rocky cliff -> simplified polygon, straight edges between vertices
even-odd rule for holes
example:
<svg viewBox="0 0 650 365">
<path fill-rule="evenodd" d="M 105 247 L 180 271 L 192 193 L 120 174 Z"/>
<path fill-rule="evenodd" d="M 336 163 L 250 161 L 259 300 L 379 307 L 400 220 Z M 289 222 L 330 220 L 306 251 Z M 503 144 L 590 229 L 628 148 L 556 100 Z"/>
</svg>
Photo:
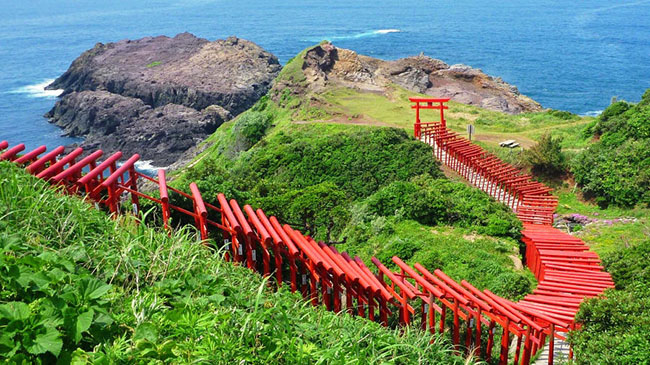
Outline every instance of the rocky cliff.
<svg viewBox="0 0 650 365">
<path fill-rule="evenodd" d="M 530 112 L 542 110 L 540 104 L 519 92 L 516 87 L 505 82 L 501 79 L 488 76 L 480 70 L 463 65 L 448 65 L 442 61 L 424 56 L 409 57 L 392 61 L 386 61 L 360 55 L 353 51 L 336 47 L 330 43 L 325 43 L 309 49 L 305 54 L 302 69 L 306 82 L 298 85 L 280 81 L 273 88 L 279 90 L 288 87 L 293 88 L 300 87 L 316 91 L 323 90 L 332 85 L 340 85 L 370 92 L 383 92 L 392 83 L 412 91 L 438 97 L 448 97 L 458 102 L 475 105 L 488 109 L 512 113 Z"/>
<path fill-rule="evenodd" d="M 85 137 L 82 146 L 100 148 L 109 153 L 119 149 L 128 154 L 138 152 L 155 166 L 167 166 L 210 134 L 221 124 L 247 109 L 266 93 L 281 67 L 276 57 L 249 41 L 233 37 L 212 42 L 184 32 L 172 38 L 163 36 L 121 41 L 114 43 L 98 44 L 75 60 L 67 71 L 53 82 L 48 88 L 65 90 L 61 98 L 46 116 L 54 123 L 62 127 L 67 135 Z"/>
</svg>

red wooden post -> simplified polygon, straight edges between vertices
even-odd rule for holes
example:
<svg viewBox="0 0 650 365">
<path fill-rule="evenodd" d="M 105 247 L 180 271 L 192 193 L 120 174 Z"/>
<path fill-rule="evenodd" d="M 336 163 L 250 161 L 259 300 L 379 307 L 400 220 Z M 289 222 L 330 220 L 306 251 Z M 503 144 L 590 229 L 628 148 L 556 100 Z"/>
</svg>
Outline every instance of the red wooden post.
<svg viewBox="0 0 650 365">
<path fill-rule="evenodd" d="M 521 350 L 522 339 L 522 335 L 518 333 L 517 337 L 516 352 L 515 350 L 514 363 L 515 365 L 518 364 Z"/>
<path fill-rule="evenodd" d="M 549 343 L 549 347 L 548 364 L 551 365 L 553 364 L 554 354 L 555 327 L 555 326 L 552 322 L 550 325 Z"/>
<path fill-rule="evenodd" d="M 166 179 L 166 174 L 164 169 L 158 169 L 158 181 L 161 204 L 162 216 L 164 229 L 169 229 L 168 222 L 170 216 L 169 199 L 167 186 Z"/>
<path fill-rule="evenodd" d="M 440 117 L 441 125 L 446 128 L 446 121 L 444 117 L 444 101 L 440 101 Z M 447 100 L 448 102 L 448 99 Z"/>
<path fill-rule="evenodd" d="M 447 308 L 443 304 L 442 308 L 441 317 L 440 315 L 439 332 L 440 334 L 444 333 L 444 329 L 446 317 Z"/>
<path fill-rule="evenodd" d="M 433 306 L 434 304 L 434 298 L 433 294 L 430 294 L 429 297 L 428 319 L 428 324 L 429 332 L 432 334 L 436 333 L 435 332 L 435 310 Z"/>
<path fill-rule="evenodd" d="M 459 326 L 460 328 L 459 321 L 459 317 L 458 313 L 459 309 L 458 302 L 457 300 L 454 300 L 453 309 L 453 323 L 454 321 L 453 327 L 454 325 L 453 334 L 453 341 L 457 351 L 460 349 Z"/>
<path fill-rule="evenodd" d="M 195 224 L 199 230 L 200 234 L 202 240 L 206 240 L 208 237 L 206 222 L 207 216 L 207 210 L 204 203 L 200 192 L 196 184 L 193 181 L 190 185 L 190 189 L 193 201 L 195 217 Z"/>
<path fill-rule="evenodd" d="M 509 344 L 509 333 L 510 319 L 507 315 L 505 321 L 505 326 L 504 326 L 501 340 L 501 344 L 500 359 L 499 364 L 503 365 L 507 364 Z"/>
<path fill-rule="evenodd" d="M 133 208 L 134 215 L 138 215 L 140 210 L 139 207 L 139 198 L 137 194 L 132 192 L 138 192 L 137 181 L 138 176 L 134 165 L 133 164 L 129 170 L 129 186 L 132 191 L 131 195 L 131 199 Z M 206 215 L 207 217 L 207 212 Z"/>
<path fill-rule="evenodd" d="M 527 326 L 527 329 L 525 334 L 524 349 L 522 357 L 521 362 L 522 365 L 528 365 L 530 361 L 531 353 L 531 347 L 532 343 L 531 334 L 531 326 Z"/>
<path fill-rule="evenodd" d="M 476 336 L 475 343 L 476 353 L 479 357 L 480 356 L 481 350 L 481 337 L 482 333 L 481 322 L 481 309 L 482 308 L 478 307 L 476 313 Z"/>
<path fill-rule="evenodd" d="M 118 211 L 118 202 L 119 196 L 117 196 L 116 191 L 114 184 L 111 184 L 107 186 L 108 194 L 108 203 L 109 209 L 111 213 L 117 213 Z"/>
<path fill-rule="evenodd" d="M 420 139 L 421 133 L 421 128 L 420 113 L 419 102 L 417 102 L 416 113 L 416 122 L 414 126 L 414 135 L 416 139 Z"/>
<path fill-rule="evenodd" d="M 486 360 L 490 360 L 492 356 L 492 351 L 494 344 L 494 328 L 496 323 L 494 319 L 491 319 L 490 322 L 488 329 L 488 338 L 486 350 Z"/>
</svg>

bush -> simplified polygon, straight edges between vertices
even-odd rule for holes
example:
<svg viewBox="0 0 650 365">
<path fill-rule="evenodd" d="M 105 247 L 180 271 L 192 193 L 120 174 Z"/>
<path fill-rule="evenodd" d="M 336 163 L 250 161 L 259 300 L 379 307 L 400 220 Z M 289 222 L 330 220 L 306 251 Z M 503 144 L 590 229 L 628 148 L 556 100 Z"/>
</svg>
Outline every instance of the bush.
<svg viewBox="0 0 650 365">
<path fill-rule="evenodd" d="M 434 176 L 442 176 L 437 163 L 430 155 L 430 147 L 409 138 L 403 130 L 392 128 L 366 128 L 350 131 L 323 135 L 321 127 L 317 125 L 304 125 L 294 131 L 289 135 L 282 133 L 275 134 L 266 139 L 264 144 L 252 149 L 236 161 L 231 172 L 240 179 L 239 185 L 243 187 L 266 183 L 272 186 L 286 189 L 301 188 L 325 182 L 333 183 L 345 192 L 350 201 L 370 195 L 381 187 L 394 181 L 404 180 L 423 173 L 428 173 Z"/>
<path fill-rule="evenodd" d="M 557 110 L 549 110 L 547 113 L 552 116 L 559 119 L 566 120 L 578 119 L 580 117 L 577 115 L 567 111 Z"/>
<path fill-rule="evenodd" d="M 650 188 L 650 139 L 640 140 L 631 139 L 616 147 L 609 147 L 602 144 L 597 144 L 589 148 L 587 152 L 579 154 L 572 163 L 572 170 L 576 180 L 581 186 L 586 197 L 595 199 L 598 204 L 603 208 L 611 204 L 623 207 L 632 207 L 639 203 L 650 204 L 650 196 L 648 192 Z"/>
<path fill-rule="evenodd" d="M 566 160 L 566 156 L 563 154 L 561 145 L 562 141 L 562 137 L 553 138 L 550 133 L 545 133 L 540 138 L 537 144 L 525 151 L 524 156 L 525 161 L 532 166 L 532 172 L 536 175 L 549 178 L 557 177 L 565 173 L 567 167 Z"/>
<path fill-rule="evenodd" d="M 471 188 L 464 184 L 450 181 L 445 179 L 434 179 L 427 175 L 420 175 L 409 182 L 397 181 L 382 188 L 365 200 L 368 217 L 373 215 L 386 216 L 393 216 L 398 210 L 404 218 L 416 220 L 420 223 L 428 225 L 449 224 L 461 227 L 470 228 L 480 233 L 496 236 L 509 236 L 515 238 L 519 238 L 521 225 L 515 215 L 504 205 L 495 201 L 486 194 L 477 189 Z"/>
<path fill-rule="evenodd" d="M 594 198 L 601 207 L 605 207 L 610 204 L 625 207 L 630 207 L 640 203 L 650 204 L 650 89 L 644 93 L 641 101 L 637 104 L 631 104 L 624 102 L 618 102 L 611 105 L 601 114 L 595 124 L 586 129 L 586 133 L 592 133 L 600 139 L 578 155 L 571 164 L 571 170 L 586 196 Z"/>
<path fill-rule="evenodd" d="M 301 189 L 295 189 L 281 195 L 274 195 L 259 199 L 259 206 L 265 206 L 267 214 L 277 216 L 280 221 L 288 223 L 295 227 L 299 227 L 302 232 L 312 236 L 316 239 L 331 242 L 333 237 L 337 237 L 350 216 L 346 206 L 346 198 L 345 193 L 332 183 L 326 182 Z"/>
<path fill-rule="evenodd" d="M 248 111 L 240 116 L 235 123 L 233 128 L 233 132 L 235 136 L 235 151 L 243 151 L 247 150 L 263 138 L 271 124 L 272 116 L 270 113 L 262 111 Z"/>
</svg>

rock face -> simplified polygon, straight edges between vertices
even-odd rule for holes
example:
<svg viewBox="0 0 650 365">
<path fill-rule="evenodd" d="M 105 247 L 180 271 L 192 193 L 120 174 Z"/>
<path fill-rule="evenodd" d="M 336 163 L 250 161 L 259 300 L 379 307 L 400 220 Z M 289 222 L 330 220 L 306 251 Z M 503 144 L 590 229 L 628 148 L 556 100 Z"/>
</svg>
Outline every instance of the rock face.
<svg viewBox="0 0 650 365">
<path fill-rule="evenodd" d="M 229 112 L 219 106 L 212 106 L 200 111 L 181 105 L 171 103 L 160 107 L 154 108 L 135 98 L 127 97 L 105 91 L 81 91 L 68 94 L 58 102 L 48 115 L 56 124 L 64 129 L 64 134 L 71 136 L 86 136 L 86 140 L 81 146 L 88 150 L 99 149 L 112 153 L 119 150 L 125 153 L 139 153 L 143 160 L 150 160 L 155 166 L 167 166 L 175 162 L 182 153 L 193 147 L 215 131 L 218 126 L 231 117 Z"/>
<path fill-rule="evenodd" d="M 374 92 L 383 92 L 389 84 L 395 84 L 412 91 L 443 98 L 447 97 L 462 103 L 475 105 L 485 108 L 514 114 L 523 112 L 538 111 L 542 109 L 539 103 L 520 93 L 515 86 L 508 84 L 499 78 L 488 76 L 480 70 L 463 65 L 449 65 L 439 60 L 424 56 L 409 57 L 393 61 L 386 61 L 360 55 L 350 50 L 338 48 L 329 43 L 325 43 L 308 50 L 304 56 L 303 71 L 308 81 L 307 87 L 317 90 L 328 84 L 339 84 L 349 87 Z"/>
<path fill-rule="evenodd" d="M 109 153 L 121 149 L 125 154 L 140 153 L 143 160 L 150 160 L 153 165 L 166 166 L 174 162 L 186 151 L 208 136 L 221 124 L 247 109 L 266 93 L 281 67 L 276 57 L 251 42 L 233 37 L 212 42 L 184 32 L 172 38 L 163 36 L 121 41 L 114 43 L 98 44 L 75 60 L 67 71 L 47 87 L 51 89 L 64 89 L 62 96 L 51 111 L 46 114 L 50 121 L 62 127 L 67 135 L 86 137 L 82 147 L 98 147 Z"/>
</svg>

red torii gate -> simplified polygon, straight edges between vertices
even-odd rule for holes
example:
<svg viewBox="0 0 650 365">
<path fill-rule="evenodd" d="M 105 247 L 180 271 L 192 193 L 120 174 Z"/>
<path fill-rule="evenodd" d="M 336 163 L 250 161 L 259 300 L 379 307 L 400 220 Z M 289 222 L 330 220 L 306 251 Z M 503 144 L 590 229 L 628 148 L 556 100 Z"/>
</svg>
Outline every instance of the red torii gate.
<svg viewBox="0 0 650 365">
<path fill-rule="evenodd" d="M 409 100 L 415 104 L 410 107 L 416 110 L 416 122 L 414 128 L 414 134 L 416 139 L 420 139 L 421 130 L 420 109 L 436 109 L 440 110 L 440 122 L 443 127 L 446 127 L 446 121 L 444 117 L 444 110 L 450 108 L 444 104 L 449 102 L 450 98 L 432 98 L 410 97 Z"/>
</svg>

